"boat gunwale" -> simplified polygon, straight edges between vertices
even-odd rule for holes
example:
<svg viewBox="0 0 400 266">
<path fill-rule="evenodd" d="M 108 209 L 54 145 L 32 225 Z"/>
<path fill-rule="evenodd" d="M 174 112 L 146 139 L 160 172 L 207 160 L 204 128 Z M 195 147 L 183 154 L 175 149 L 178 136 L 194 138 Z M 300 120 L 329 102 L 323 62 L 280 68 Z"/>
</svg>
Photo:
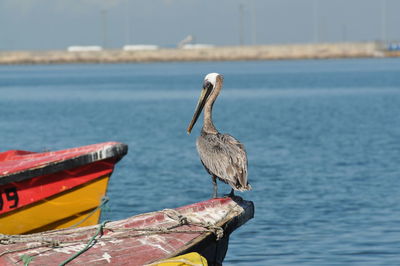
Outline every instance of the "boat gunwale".
<svg viewBox="0 0 400 266">
<path fill-rule="evenodd" d="M 180 212 L 183 211 L 182 214 L 199 211 L 192 207 L 205 207 L 205 211 L 210 208 L 227 208 L 230 210 L 220 220 L 216 220 L 215 226 L 223 227 L 224 233 L 222 238 L 218 240 L 213 232 L 205 231 L 184 244 L 174 252 L 167 255 L 164 258 L 170 258 L 185 253 L 194 251 L 199 253 L 205 257 L 210 257 L 209 254 L 205 256 L 203 254 L 210 245 L 215 248 L 212 252 L 211 258 L 224 258 L 226 253 L 230 234 L 237 228 L 244 224 L 249 220 L 254 217 L 254 204 L 250 201 L 243 200 L 239 197 L 235 197 L 234 199 L 226 198 L 226 201 L 222 202 L 223 198 L 219 198 L 220 203 L 209 205 L 209 200 L 176 208 L 174 209 Z M 99 229 L 99 225 L 92 225 L 79 228 L 68 228 L 49 231 L 21 236 L 24 238 L 29 238 L 32 242 L 36 238 L 54 239 L 52 241 L 62 241 L 66 238 L 75 243 L 74 245 L 85 242 L 88 238 L 93 237 L 94 232 Z M 161 211 L 153 211 L 155 212 L 144 213 L 121 220 L 111 222 L 115 227 L 124 226 L 124 223 L 118 224 L 131 218 L 137 218 L 141 216 L 159 215 Z M 147 261 L 146 264 L 158 261 L 162 258 L 158 258 L 153 261 Z M 32 249 L 42 248 L 38 246 Z M 24 253 L 18 252 L 18 256 Z M 103 235 L 108 235 L 105 231 Z M 107 228 L 112 232 L 112 229 Z M 222 252 L 224 254 L 218 254 Z M 6 262 L 6 257 L 4 261 Z"/>
<path fill-rule="evenodd" d="M 179 250 L 167 257 L 170 258 L 192 252 L 199 252 L 202 256 L 207 257 L 207 254 L 203 254 L 198 250 L 205 250 L 210 244 L 210 242 L 217 245 L 224 240 L 228 241 L 230 234 L 242 225 L 246 223 L 250 219 L 254 218 L 254 203 L 251 201 L 243 200 L 240 196 L 235 196 L 229 199 L 236 203 L 235 208 L 240 207 L 243 209 L 239 214 L 236 210 L 232 210 L 222 219 L 214 225 L 218 227 L 222 227 L 223 231 L 223 236 L 221 239 L 217 239 L 216 235 L 212 232 L 206 232 L 201 234 L 195 238 L 190 241 Z M 152 263 L 157 261 L 153 261 Z"/>
<path fill-rule="evenodd" d="M 46 236 L 50 236 L 54 235 L 58 236 L 63 235 L 70 235 L 70 233 L 77 234 L 81 233 L 85 234 L 85 231 L 94 231 L 98 228 L 99 224 L 94 225 L 76 228 L 66 228 L 51 230 L 45 232 Z M 144 213 L 137 214 L 127 218 L 115 221 L 108 221 L 107 224 L 111 223 L 113 227 L 117 227 L 122 225 L 127 228 L 131 228 L 126 225 L 129 225 L 138 221 L 127 221 L 133 218 L 139 218 L 144 217 L 153 218 L 159 215 L 165 216 L 166 215 L 159 210 L 157 211 L 152 211 Z M 243 214 L 250 208 L 252 208 L 252 215 L 254 212 L 254 204 L 250 201 L 244 200 L 240 197 L 235 197 L 241 200 L 236 200 L 232 198 L 217 198 L 218 200 L 225 199 L 230 199 L 237 204 L 235 207 L 239 206 L 243 208 L 242 212 L 237 216 L 245 215 Z M 193 212 L 192 208 L 197 207 L 201 204 L 202 207 L 209 208 L 216 208 L 216 206 L 203 206 L 210 200 L 205 200 L 207 201 L 203 201 L 179 207 L 173 209 L 178 211 L 182 214 Z M 222 219 L 214 226 L 221 226 L 226 223 L 230 219 Z M 43 235 L 44 232 L 30 234 L 33 238 L 36 235 Z M 244 209 L 242 205 L 243 201 L 247 206 Z M 244 220 L 239 226 L 240 226 L 248 220 Z M 230 212 L 227 214 L 232 214 L 235 212 Z M 207 234 L 212 234 L 212 232 L 207 232 Z M 249 218 L 249 219 L 253 218 L 253 215 Z M 228 215 L 223 218 L 226 218 L 230 215 Z M 67 232 L 72 231 L 74 232 Z M 218 205 L 221 206 L 221 204 Z"/>
<path fill-rule="evenodd" d="M 79 155 L 75 157 L 69 158 L 40 165 L 35 168 L 29 168 L 21 171 L 8 174 L 0 176 L 0 186 L 5 185 L 12 182 L 18 182 L 35 177 L 50 174 L 82 166 L 91 163 L 108 159 L 115 157 L 116 159 L 116 163 L 124 156 L 128 153 L 128 145 L 123 143 L 115 142 L 107 142 L 109 143 L 104 143 L 106 147 L 101 147 L 95 151 Z M 85 147 L 83 146 L 78 148 Z"/>
</svg>

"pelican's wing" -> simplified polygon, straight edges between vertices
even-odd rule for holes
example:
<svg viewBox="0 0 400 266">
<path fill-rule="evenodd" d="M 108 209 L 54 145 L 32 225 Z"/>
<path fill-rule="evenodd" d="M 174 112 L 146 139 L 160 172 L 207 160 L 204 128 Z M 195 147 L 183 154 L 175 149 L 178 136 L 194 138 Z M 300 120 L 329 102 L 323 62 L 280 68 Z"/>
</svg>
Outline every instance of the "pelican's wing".
<svg viewBox="0 0 400 266">
<path fill-rule="evenodd" d="M 247 190 L 251 189 L 247 182 L 247 155 L 244 146 L 238 140 L 227 134 L 202 134 L 197 140 L 196 145 L 202 162 L 209 172 L 219 177 L 223 181 L 230 184 L 235 190 Z"/>
</svg>

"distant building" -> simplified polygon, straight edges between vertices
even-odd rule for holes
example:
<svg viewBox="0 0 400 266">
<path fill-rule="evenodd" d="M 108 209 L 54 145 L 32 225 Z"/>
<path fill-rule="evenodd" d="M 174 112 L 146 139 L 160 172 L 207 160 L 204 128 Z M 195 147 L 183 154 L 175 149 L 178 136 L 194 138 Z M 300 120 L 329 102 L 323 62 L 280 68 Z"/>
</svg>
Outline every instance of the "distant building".
<svg viewBox="0 0 400 266">
<path fill-rule="evenodd" d="M 213 45 L 207 44 L 197 44 L 193 35 L 188 35 L 182 40 L 178 43 L 177 47 L 181 49 L 205 49 L 214 47 Z"/>
<path fill-rule="evenodd" d="M 156 45 L 151 45 L 137 44 L 135 45 L 127 45 L 123 46 L 123 50 L 126 51 L 133 51 L 150 50 L 156 50 L 160 48 Z"/>
<path fill-rule="evenodd" d="M 67 49 L 68 52 L 94 52 L 101 51 L 103 50 L 101 46 L 69 46 Z"/>
<path fill-rule="evenodd" d="M 390 43 L 387 48 L 388 51 L 400 51 L 400 42 L 397 43 L 393 42 L 395 43 Z"/>
<path fill-rule="evenodd" d="M 213 45 L 207 44 L 186 44 L 182 46 L 181 45 L 181 49 L 206 49 L 214 47 Z"/>
<path fill-rule="evenodd" d="M 181 40 L 178 44 L 178 48 L 182 48 L 186 45 L 194 42 L 194 37 L 191 35 L 186 36 L 183 40 Z"/>
</svg>

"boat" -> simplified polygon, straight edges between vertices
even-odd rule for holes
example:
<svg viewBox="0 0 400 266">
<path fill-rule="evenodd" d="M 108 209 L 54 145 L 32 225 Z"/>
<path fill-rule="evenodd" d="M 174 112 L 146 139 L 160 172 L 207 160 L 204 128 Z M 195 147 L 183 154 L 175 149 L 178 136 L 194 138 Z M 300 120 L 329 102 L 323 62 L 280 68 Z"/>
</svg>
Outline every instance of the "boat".
<svg viewBox="0 0 400 266">
<path fill-rule="evenodd" d="M 233 198 L 216 198 L 173 209 L 166 209 L 159 211 L 142 214 L 125 219 L 111 222 L 105 221 L 98 225 L 69 229 L 63 229 L 27 235 L 0 235 L 0 265 L 13 265 L 17 264 L 42 265 L 100 265 L 104 264 L 121 265 L 159 265 L 179 265 L 177 264 L 161 264 L 160 261 L 186 254 L 197 253 L 207 260 L 208 265 L 221 265 L 227 252 L 230 233 L 254 217 L 254 204 L 235 195 Z"/>
<path fill-rule="evenodd" d="M 35 152 L 16 150 L 11 150 L 0 153 L 0 234 L 26 234 L 74 226 L 84 226 L 98 224 L 101 212 L 101 208 L 106 201 L 105 197 L 109 179 L 114 169 L 115 164 L 127 153 L 127 144 L 115 142 L 107 142 L 57 151 Z"/>
</svg>

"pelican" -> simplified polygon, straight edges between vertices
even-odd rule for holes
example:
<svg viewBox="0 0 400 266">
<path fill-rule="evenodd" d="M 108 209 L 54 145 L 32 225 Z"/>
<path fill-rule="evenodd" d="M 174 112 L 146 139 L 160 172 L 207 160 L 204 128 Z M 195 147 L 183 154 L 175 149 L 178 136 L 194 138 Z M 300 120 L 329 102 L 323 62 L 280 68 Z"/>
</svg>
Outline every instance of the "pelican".
<svg viewBox="0 0 400 266">
<path fill-rule="evenodd" d="M 201 161 L 207 171 L 212 176 L 213 190 L 213 198 L 217 198 L 217 178 L 222 181 L 230 185 L 232 188 L 229 196 L 234 197 L 234 190 L 244 191 L 252 189 L 247 179 L 247 155 L 243 144 L 229 134 L 221 134 L 215 127 L 212 120 L 212 111 L 213 105 L 222 88 L 223 82 L 223 76 L 217 73 L 211 73 L 206 75 L 203 83 L 203 87 L 192 119 L 187 129 L 189 135 L 199 116 L 204 108 L 204 121 L 200 136 L 197 138 L 196 145 Z"/>
</svg>

